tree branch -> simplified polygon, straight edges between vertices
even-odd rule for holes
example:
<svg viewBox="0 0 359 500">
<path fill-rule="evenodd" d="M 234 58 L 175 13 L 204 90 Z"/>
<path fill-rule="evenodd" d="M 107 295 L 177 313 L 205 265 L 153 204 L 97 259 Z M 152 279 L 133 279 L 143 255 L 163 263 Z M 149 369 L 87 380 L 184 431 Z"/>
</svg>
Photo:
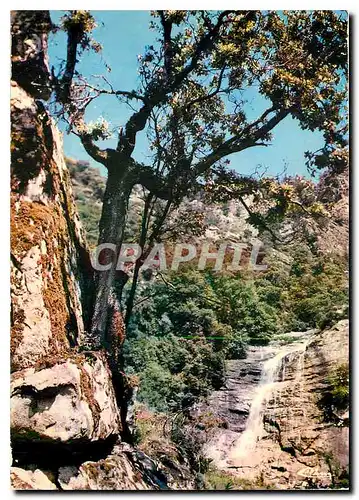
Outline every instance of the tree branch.
<svg viewBox="0 0 359 500">
<path fill-rule="evenodd" d="M 263 221 L 261 221 L 261 224 L 265 230 L 266 230 L 270 233 L 274 240 L 280 242 L 280 243 L 284 243 L 284 241 L 275 234 L 271 228 L 269 228 L 267 224 Z M 249 215 L 252 216 L 254 215 L 242 197 L 239 197 L 239 200 Z"/>
<path fill-rule="evenodd" d="M 221 27 L 223 26 L 225 17 L 233 11 L 223 11 L 218 17 L 216 25 L 211 29 L 201 38 L 196 47 L 190 63 L 175 76 L 174 80 L 169 79 L 165 86 L 163 80 L 155 85 L 150 85 L 145 96 L 145 103 L 138 111 L 133 114 L 127 123 L 125 129 L 125 133 L 121 134 L 119 140 L 117 149 L 129 157 L 132 153 L 135 147 L 136 137 L 137 133 L 143 130 L 150 115 L 153 108 L 157 105 L 164 101 L 169 93 L 175 91 L 181 84 L 191 71 L 195 69 L 200 59 L 213 45 Z M 168 38 L 168 27 L 166 35 Z"/>
<path fill-rule="evenodd" d="M 136 176 L 137 182 L 147 189 L 155 196 L 161 199 L 166 200 L 171 200 L 173 196 L 173 189 L 160 174 L 154 172 L 152 168 L 141 164 L 137 164 L 136 171 Z"/>
<path fill-rule="evenodd" d="M 101 150 L 94 142 L 91 137 L 90 133 L 79 133 L 78 135 L 87 153 L 96 161 L 102 164 L 108 168 L 108 150 Z"/>
<path fill-rule="evenodd" d="M 67 33 L 67 56 L 65 70 L 61 79 L 61 83 L 57 82 L 58 86 L 57 93 L 59 100 L 64 104 L 68 103 L 70 96 L 70 90 L 72 81 L 74 74 L 77 61 L 77 47 L 80 42 L 84 32 L 80 29 L 78 24 L 69 26 Z"/>
<path fill-rule="evenodd" d="M 247 137 L 238 142 L 238 136 L 234 136 L 227 140 L 214 151 L 205 158 L 195 165 L 193 172 L 196 178 L 204 173 L 216 162 L 228 155 L 256 146 L 267 146 L 267 144 L 262 142 L 257 142 L 261 139 L 265 139 L 265 136 L 281 121 L 290 113 L 291 109 L 292 108 L 280 110 L 276 115 L 269 120 L 261 127 Z M 265 114 L 270 112 L 268 109 L 256 123 L 259 122 Z"/>
<path fill-rule="evenodd" d="M 147 120 L 155 104 L 153 101 L 151 104 L 147 103 L 142 106 L 139 111 L 135 112 L 130 118 L 127 123 L 125 127 L 125 132 L 120 135 L 117 149 L 130 158 L 135 146 L 136 138 L 137 133 L 141 131 L 145 128 Z"/>
<path fill-rule="evenodd" d="M 171 207 L 172 201 L 171 199 L 168 199 L 166 205 L 160 218 L 157 222 L 157 223 L 153 229 L 149 239 L 148 251 L 150 250 L 153 244 L 158 238 L 159 237 L 162 226 L 166 218 Z"/>
<path fill-rule="evenodd" d="M 226 68 L 226 65 L 224 65 L 221 70 L 220 73 L 218 83 L 216 89 L 212 92 L 203 97 L 199 97 L 193 100 L 186 105 L 186 109 L 188 110 L 189 108 L 195 104 L 197 104 L 205 101 L 210 99 L 216 95 L 220 92 L 221 92 L 221 85 L 223 80 L 224 72 Z"/>
<path fill-rule="evenodd" d="M 231 10 L 227 10 L 222 12 L 218 17 L 217 22 L 214 27 L 207 32 L 199 41 L 190 62 L 176 77 L 173 82 L 172 87 L 174 89 L 178 87 L 189 74 L 197 65 L 200 59 L 207 51 L 211 49 L 214 43 L 215 39 L 224 23 L 225 17 L 229 15 L 232 11 Z"/>
<path fill-rule="evenodd" d="M 160 10 L 159 12 L 162 26 L 163 27 L 164 47 L 164 63 L 167 79 L 169 79 L 171 75 L 172 71 L 172 66 L 173 52 L 171 35 L 172 27 L 172 22 L 168 19 L 166 19 L 164 11 Z"/>
<path fill-rule="evenodd" d="M 141 101 L 145 102 L 145 97 L 141 95 L 134 91 L 116 90 L 115 90 L 110 82 L 103 76 L 102 77 L 102 78 L 110 88 L 111 89 L 103 89 L 96 87 L 92 85 L 87 82 L 84 82 L 84 86 L 98 93 L 98 95 L 103 94 L 109 95 L 122 96 L 131 99 L 141 100 Z"/>
</svg>

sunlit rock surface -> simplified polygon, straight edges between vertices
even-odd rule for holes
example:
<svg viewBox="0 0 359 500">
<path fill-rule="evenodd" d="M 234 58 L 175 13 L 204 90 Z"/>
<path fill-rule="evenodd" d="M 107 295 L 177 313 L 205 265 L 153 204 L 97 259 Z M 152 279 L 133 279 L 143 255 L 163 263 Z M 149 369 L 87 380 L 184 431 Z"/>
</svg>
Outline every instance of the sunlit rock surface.
<svg viewBox="0 0 359 500">
<path fill-rule="evenodd" d="M 33 366 L 46 355 L 67 352 L 70 347 L 80 343 L 84 333 L 84 314 L 87 262 L 85 245 L 75 209 L 67 170 L 62 151 L 62 140 L 58 131 L 42 106 L 20 87 L 17 83 L 13 82 L 11 87 L 12 151 L 11 182 L 11 288 L 12 306 L 11 365 L 13 371 Z"/>
<path fill-rule="evenodd" d="M 16 490 L 57 490 L 56 486 L 49 478 L 45 473 L 38 469 L 33 470 L 26 470 L 16 467 L 12 467 L 10 473 L 11 487 Z"/>
<path fill-rule="evenodd" d="M 112 386 L 108 369 L 100 355 L 94 354 L 88 357 L 69 358 L 65 363 L 58 362 L 51 367 L 36 371 L 31 368 L 16 373 L 12 383 L 11 392 L 11 416 L 13 439 L 32 440 L 48 439 L 65 443 L 77 440 L 92 440 L 105 439 L 114 434 L 118 434 L 120 429 L 118 410 Z"/>
</svg>

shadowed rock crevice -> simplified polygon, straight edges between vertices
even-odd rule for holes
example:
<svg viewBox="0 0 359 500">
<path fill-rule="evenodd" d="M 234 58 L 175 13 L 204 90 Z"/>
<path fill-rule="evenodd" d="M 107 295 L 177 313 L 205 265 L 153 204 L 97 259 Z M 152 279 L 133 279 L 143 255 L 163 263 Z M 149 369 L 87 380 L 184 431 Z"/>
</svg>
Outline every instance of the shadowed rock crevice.
<svg viewBox="0 0 359 500">
<path fill-rule="evenodd" d="M 17 467 L 26 467 L 30 464 L 34 464 L 37 468 L 44 469 L 49 469 L 55 471 L 60 467 L 67 466 L 78 466 L 87 461 L 97 461 L 107 457 L 111 452 L 117 440 L 117 436 L 110 436 L 109 438 L 92 443 L 85 439 L 80 439 L 67 443 L 55 442 L 50 440 L 46 441 L 42 436 L 38 441 L 34 440 L 25 440 L 17 439 L 13 441 L 12 451 L 13 457 L 13 465 Z"/>
</svg>

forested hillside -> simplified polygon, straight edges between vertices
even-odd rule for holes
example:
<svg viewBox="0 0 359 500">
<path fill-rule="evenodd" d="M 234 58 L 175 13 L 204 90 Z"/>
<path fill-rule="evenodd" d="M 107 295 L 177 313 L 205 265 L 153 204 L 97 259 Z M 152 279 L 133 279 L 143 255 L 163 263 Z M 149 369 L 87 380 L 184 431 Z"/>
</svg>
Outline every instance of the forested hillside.
<svg viewBox="0 0 359 500">
<path fill-rule="evenodd" d="M 190 405 L 224 383 L 225 360 L 245 357 L 249 345 L 263 345 L 287 332 L 329 327 L 339 320 L 348 316 L 348 286 L 346 249 L 342 245 L 329 252 L 320 247 L 321 226 L 314 226 L 317 232 L 284 246 L 270 240 L 268 234 L 263 235 L 270 244 L 265 258 L 270 270 L 260 273 L 247 270 L 235 273 L 219 274 L 210 270 L 200 271 L 192 264 L 182 264 L 179 271 L 153 274 L 143 272 L 138 289 L 134 311 L 128 326 L 124 350 L 125 370 L 130 375 L 137 375 L 139 382 L 138 400 L 147 404 L 150 409 L 162 411 L 175 411 Z M 93 245 L 100 215 L 104 181 L 98 171 L 87 164 L 67 159 L 73 184 L 75 198 L 88 240 Z M 215 234 L 218 241 L 234 235 L 238 241 L 248 241 L 259 232 L 249 223 L 247 215 L 238 203 L 228 207 L 228 202 L 205 204 L 202 231 L 194 240 L 211 239 Z M 337 179 L 337 191 L 329 194 L 325 179 L 321 180 L 316 196 L 319 201 L 324 200 L 337 218 L 327 216 L 325 241 L 333 241 L 337 233 L 347 234 L 347 192 L 344 176 L 342 183 Z M 131 241 L 139 230 L 143 195 L 137 186 L 130 199 L 129 226 L 132 232 L 126 241 Z M 178 211 L 183 215 L 192 207 L 189 200 L 183 202 Z M 183 225 L 183 238 L 193 237 L 193 233 Z M 204 195 L 200 196 L 195 205 L 202 208 Z"/>
</svg>

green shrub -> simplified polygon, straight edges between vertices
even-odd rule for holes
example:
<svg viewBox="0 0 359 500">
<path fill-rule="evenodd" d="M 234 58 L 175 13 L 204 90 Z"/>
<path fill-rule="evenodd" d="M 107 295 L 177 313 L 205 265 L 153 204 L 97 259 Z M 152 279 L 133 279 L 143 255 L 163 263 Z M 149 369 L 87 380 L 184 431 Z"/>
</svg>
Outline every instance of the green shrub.
<svg viewBox="0 0 359 500">
<path fill-rule="evenodd" d="M 330 385 L 330 392 L 332 399 L 332 404 L 339 410 L 344 410 L 348 407 L 349 403 L 349 367 L 348 363 L 344 363 L 337 367 L 328 377 L 328 382 Z"/>
<path fill-rule="evenodd" d="M 204 490 L 265 490 L 272 488 L 264 482 L 264 481 L 260 474 L 257 479 L 251 480 L 240 478 L 228 472 L 219 470 L 212 466 L 210 466 L 208 471 L 204 475 Z"/>
<path fill-rule="evenodd" d="M 224 355 L 213 350 L 211 345 L 204 340 L 198 339 L 188 340 L 177 337 L 170 333 L 168 336 L 159 338 L 154 336 L 128 339 L 125 343 L 124 350 L 124 356 L 127 372 L 139 374 L 140 380 L 140 386 L 138 394 L 138 399 L 148 404 L 150 408 L 160 411 L 173 411 L 192 404 L 200 397 L 208 394 L 209 390 L 218 389 L 224 382 Z"/>
<path fill-rule="evenodd" d="M 283 295 L 284 307 L 290 312 L 291 320 L 288 325 L 292 330 L 303 330 L 316 327 L 323 328 L 332 325 L 347 314 L 345 306 L 348 301 L 348 292 L 345 273 L 347 262 L 339 257 L 327 255 L 315 257 L 309 252 L 302 251 L 297 253 L 294 257 L 290 275 Z"/>
<path fill-rule="evenodd" d="M 321 396 L 318 400 L 318 406 L 322 411 L 324 420 L 338 426 L 349 425 L 340 417 L 340 413 L 347 409 L 349 405 L 349 367 L 348 363 L 343 363 L 332 370 L 328 375 L 326 379 L 328 386 Z"/>
</svg>

